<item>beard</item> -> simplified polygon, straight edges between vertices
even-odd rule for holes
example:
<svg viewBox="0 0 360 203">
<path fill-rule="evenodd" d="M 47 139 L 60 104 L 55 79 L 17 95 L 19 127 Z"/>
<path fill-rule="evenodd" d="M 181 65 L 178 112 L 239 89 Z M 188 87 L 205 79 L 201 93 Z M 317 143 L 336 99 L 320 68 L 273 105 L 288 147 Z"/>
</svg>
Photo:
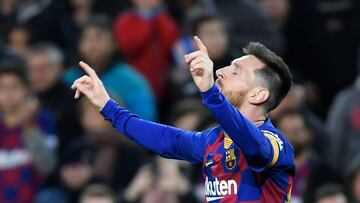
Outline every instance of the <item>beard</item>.
<svg viewBox="0 0 360 203">
<path fill-rule="evenodd" d="M 216 82 L 216 84 L 220 91 L 228 100 L 232 105 L 238 108 L 240 107 L 243 101 L 243 100 L 245 93 L 240 91 L 235 93 L 232 91 L 227 91 L 224 87 L 223 82 L 222 84 L 221 80 L 217 79 Z"/>
<path fill-rule="evenodd" d="M 243 99 L 244 93 L 240 92 L 234 93 L 235 92 L 225 91 L 223 93 L 224 95 L 232 105 L 238 108 L 240 107 L 243 101 Z"/>
</svg>

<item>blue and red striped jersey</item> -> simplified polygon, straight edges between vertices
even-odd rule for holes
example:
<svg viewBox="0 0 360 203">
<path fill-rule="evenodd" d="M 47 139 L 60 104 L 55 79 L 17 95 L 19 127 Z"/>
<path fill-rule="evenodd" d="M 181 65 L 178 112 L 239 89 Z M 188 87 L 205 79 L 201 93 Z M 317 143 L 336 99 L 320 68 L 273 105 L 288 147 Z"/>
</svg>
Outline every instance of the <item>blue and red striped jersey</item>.
<svg viewBox="0 0 360 203">
<path fill-rule="evenodd" d="M 273 128 L 269 119 L 264 125 L 260 127 L 269 136 L 274 136 L 275 139 L 279 139 L 282 149 L 279 149 L 279 156 L 283 156 L 272 166 L 259 171 L 252 169 L 252 166 L 248 164 L 246 158 L 239 147 L 228 137 L 220 127 L 215 128 L 209 132 L 209 141 L 205 151 L 203 163 L 203 173 L 205 180 L 205 188 L 206 202 L 220 203 L 225 202 L 261 203 L 270 202 L 279 203 L 288 202 L 290 197 L 290 193 L 292 182 L 292 178 L 294 174 L 294 167 L 289 166 L 292 160 L 291 152 L 287 157 L 285 150 L 291 151 L 290 145 L 284 143 L 282 135 L 273 133 L 269 129 Z M 290 147 L 284 150 L 284 147 Z"/>
<path fill-rule="evenodd" d="M 116 104 L 113 100 L 109 100 L 101 112 L 105 119 L 110 121 L 117 130 L 130 139 L 166 158 L 186 160 L 194 164 L 202 164 L 205 181 L 205 193 L 207 202 L 223 202 L 262 203 L 268 202 L 273 203 L 289 202 L 293 177 L 295 173 L 294 156 L 292 147 L 287 140 L 272 124 L 268 117 L 261 126 L 256 126 L 228 101 L 215 85 L 210 90 L 201 94 L 204 105 L 209 108 L 220 125 L 202 132 L 185 131 L 177 128 L 144 120 L 138 117 L 122 107 Z"/>
</svg>

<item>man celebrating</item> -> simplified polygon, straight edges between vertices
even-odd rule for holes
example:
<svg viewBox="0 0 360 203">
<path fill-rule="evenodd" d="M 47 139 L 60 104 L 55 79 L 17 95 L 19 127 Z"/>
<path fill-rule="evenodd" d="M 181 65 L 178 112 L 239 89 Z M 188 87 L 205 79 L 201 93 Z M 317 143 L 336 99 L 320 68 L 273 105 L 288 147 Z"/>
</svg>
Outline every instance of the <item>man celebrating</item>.
<svg viewBox="0 0 360 203">
<path fill-rule="evenodd" d="M 208 56 L 206 48 L 198 37 L 194 37 L 198 50 L 185 56 L 185 60 L 188 64 L 194 81 L 201 92 L 204 105 L 209 108 L 220 125 L 202 132 L 191 132 L 143 120 L 117 104 L 109 96 L 94 70 L 85 63 L 80 61 L 81 66 L 87 74 L 74 82 L 71 88 L 76 89 L 75 98 L 79 98 L 81 93 L 87 96 L 94 105 L 99 108 L 105 119 L 110 121 L 117 130 L 132 140 L 164 157 L 185 160 L 195 164 L 202 163 L 203 167 L 203 173 L 206 179 L 205 186 L 206 202 L 227 202 L 278 203 L 289 202 L 293 177 L 295 172 L 293 149 L 286 139 L 272 124 L 267 116 L 268 112 L 276 107 L 286 95 L 292 84 L 292 78 L 288 68 L 282 59 L 259 43 L 251 43 L 243 50 L 247 55 L 236 59 L 228 66 L 218 70 L 215 74 L 219 77 L 214 85 L 213 72 L 213 64 Z"/>
</svg>

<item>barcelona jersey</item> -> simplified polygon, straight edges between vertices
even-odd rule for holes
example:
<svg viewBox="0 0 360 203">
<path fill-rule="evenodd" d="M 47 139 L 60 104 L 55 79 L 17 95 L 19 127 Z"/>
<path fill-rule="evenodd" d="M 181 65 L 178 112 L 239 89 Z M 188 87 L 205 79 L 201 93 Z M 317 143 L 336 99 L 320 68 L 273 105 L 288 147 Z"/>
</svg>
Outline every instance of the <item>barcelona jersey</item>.
<svg viewBox="0 0 360 203">
<path fill-rule="evenodd" d="M 218 203 L 225 202 L 258 203 L 285 203 L 290 201 L 292 181 L 295 174 L 294 155 L 292 147 L 287 140 L 272 124 L 268 117 L 262 125 L 256 126 L 231 104 L 215 85 L 209 90 L 201 94 L 204 105 L 209 108 L 220 125 L 201 132 L 186 131 L 169 126 L 143 120 L 117 104 L 113 100 L 109 100 L 101 112 L 105 119 L 110 121 L 116 129 L 130 139 L 145 147 L 154 151 L 163 157 L 175 159 L 186 160 L 194 164 L 202 164 L 202 169 L 205 180 L 205 198 L 206 202 Z"/>
</svg>

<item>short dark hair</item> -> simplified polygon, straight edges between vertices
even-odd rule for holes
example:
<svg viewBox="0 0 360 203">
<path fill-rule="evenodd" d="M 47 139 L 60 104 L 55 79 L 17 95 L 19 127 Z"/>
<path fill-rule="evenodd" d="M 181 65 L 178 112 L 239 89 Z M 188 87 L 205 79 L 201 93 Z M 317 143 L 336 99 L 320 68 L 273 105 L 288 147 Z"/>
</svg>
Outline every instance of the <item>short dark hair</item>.
<svg viewBox="0 0 360 203">
<path fill-rule="evenodd" d="M 27 75 L 26 67 L 24 63 L 19 61 L 10 60 L 7 60 L 0 62 L 0 76 L 6 74 L 11 74 L 17 76 L 25 87 L 26 87 L 30 84 Z"/>
<path fill-rule="evenodd" d="M 256 70 L 255 74 L 260 77 L 265 83 L 269 90 L 269 97 L 265 104 L 265 108 L 268 112 L 277 107 L 285 96 L 286 96 L 291 87 L 293 82 L 292 80 L 292 76 L 289 69 L 287 65 L 283 60 L 283 59 L 265 47 L 265 46 L 258 42 L 250 42 L 243 50 L 244 54 L 253 55 L 264 63 L 265 63 L 265 67 L 261 69 Z"/>
</svg>

